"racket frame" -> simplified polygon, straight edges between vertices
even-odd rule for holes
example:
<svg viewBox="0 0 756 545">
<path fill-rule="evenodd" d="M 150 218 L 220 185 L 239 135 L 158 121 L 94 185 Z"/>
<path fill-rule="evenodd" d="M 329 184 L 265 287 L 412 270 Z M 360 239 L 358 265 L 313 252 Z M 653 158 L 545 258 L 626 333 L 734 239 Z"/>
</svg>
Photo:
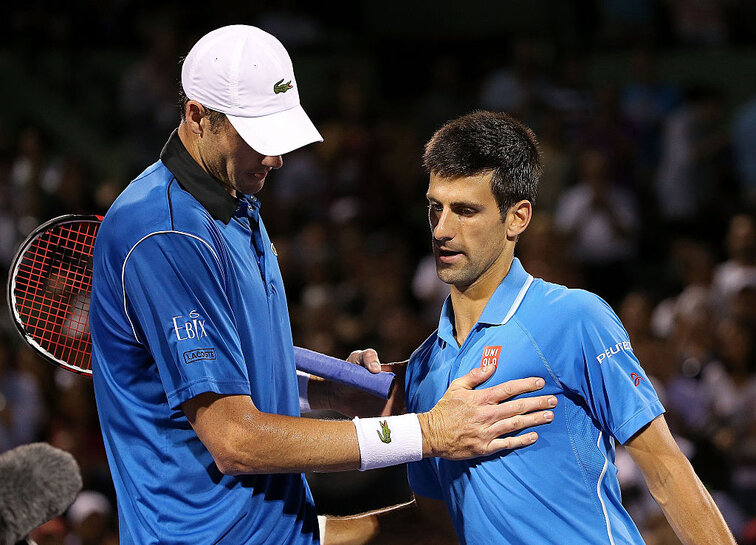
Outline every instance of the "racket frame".
<svg viewBox="0 0 756 545">
<path fill-rule="evenodd" d="M 40 225 L 26 237 L 14 255 L 9 271 L 9 280 L 7 284 L 7 301 L 12 320 L 21 337 L 39 354 L 49 362 L 66 370 L 77 374 L 92 377 L 91 360 L 89 369 L 85 369 L 79 366 L 68 363 L 56 357 L 43 347 L 28 331 L 18 311 L 15 294 L 17 273 L 27 249 L 42 235 L 57 226 L 73 223 L 101 223 L 103 216 L 89 215 L 67 214 L 52 219 Z"/>
</svg>

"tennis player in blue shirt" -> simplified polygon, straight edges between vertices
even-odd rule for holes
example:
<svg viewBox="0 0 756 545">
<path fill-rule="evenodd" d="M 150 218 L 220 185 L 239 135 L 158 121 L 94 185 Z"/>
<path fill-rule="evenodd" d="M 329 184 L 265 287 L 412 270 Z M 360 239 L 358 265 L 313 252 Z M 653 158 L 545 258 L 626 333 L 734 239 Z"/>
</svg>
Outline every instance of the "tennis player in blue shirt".
<svg viewBox="0 0 756 545">
<path fill-rule="evenodd" d="M 90 323 L 93 345 L 93 374 L 98 413 L 117 496 L 121 544 L 274 545 L 363 542 L 375 529 L 372 522 L 347 539 L 339 528 L 355 523 L 318 517 L 303 472 L 369 469 L 435 456 L 462 459 L 534 443 L 536 433 L 501 439 L 502 430 L 546 423 L 553 396 L 534 397 L 527 404 L 502 402 L 513 395 L 536 390 L 545 384 L 538 378 L 521 379 L 499 388 L 472 390 L 492 372 L 478 370 L 456 380 L 440 403 L 424 413 L 336 422 L 300 419 L 300 399 L 317 409 L 325 398 L 322 382 L 297 381 L 286 298 L 275 251 L 259 213 L 260 203 L 256 196 L 270 171 L 282 166 L 282 154 L 322 139 L 299 104 L 298 89 L 288 54 L 276 38 L 254 27 L 235 25 L 213 31 L 197 41 L 182 66 L 182 123 L 168 140 L 158 162 L 146 169 L 116 200 L 103 221 L 96 241 Z M 361 352 L 352 360 L 369 363 L 375 352 Z M 354 407 L 339 407 L 342 413 L 356 413 Z"/>
<path fill-rule="evenodd" d="M 427 196 L 433 249 L 438 276 L 451 287 L 436 330 L 413 354 L 406 369 L 406 408 L 411 411 L 426 411 L 440 399 L 449 384 L 472 369 L 494 370 L 484 386 L 503 384 L 516 377 L 542 376 L 547 384 L 543 391 L 558 398 L 552 423 L 542 429 L 537 445 L 467 461 L 451 461 L 431 457 L 408 465 L 409 480 L 419 506 L 432 523 L 420 529 L 424 538 L 441 544 L 453 538 L 449 520 L 461 542 L 468 545 L 596 544 L 625 545 L 644 543 L 622 504 L 614 459 L 614 441 L 623 444 L 644 475 L 651 492 L 682 542 L 688 545 L 734 544 L 733 538 L 714 502 L 673 440 L 662 415 L 664 411 L 651 384 L 635 356 L 626 331 L 611 308 L 594 294 L 545 282 L 528 274 L 514 255 L 515 244 L 530 222 L 540 169 L 536 138 L 530 130 L 504 113 L 476 112 L 450 122 L 437 131 L 425 148 L 424 163 L 431 176 Z"/>
</svg>

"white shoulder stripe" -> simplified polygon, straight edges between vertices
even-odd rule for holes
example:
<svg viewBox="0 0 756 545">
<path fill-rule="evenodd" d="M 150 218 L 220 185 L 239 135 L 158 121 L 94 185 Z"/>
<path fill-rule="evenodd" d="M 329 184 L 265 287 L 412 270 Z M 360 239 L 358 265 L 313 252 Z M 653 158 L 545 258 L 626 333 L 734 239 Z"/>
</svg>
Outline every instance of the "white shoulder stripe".
<svg viewBox="0 0 756 545">
<path fill-rule="evenodd" d="M 603 510 L 609 540 L 611 545 L 615 545 L 613 538 L 610 520 L 607 511 L 605 503 L 601 493 L 601 485 L 607 470 L 609 461 L 602 451 L 602 456 L 604 456 L 605 462 L 601 473 L 597 483 L 596 491 Z M 602 438 L 602 432 L 599 432 L 597 443 L 597 448 L 600 449 L 600 445 Z"/>
<path fill-rule="evenodd" d="M 532 275 L 528 275 L 528 277 L 517 296 L 504 319 L 501 323 L 502 326 L 507 323 L 512 317 L 515 313 L 519 307 L 524 297 L 532 283 L 534 279 Z"/>
<path fill-rule="evenodd" d="M 220 261 L 217 254 L 211 245 L 203 239 L 193 234 L 174 230 L 167 230 L 163 231 L 157 231 L 146 235 L 134 244 L 127 254 L 122 266 L 122 272 L 121 276 L 124 313 L 131 327 L 134 337 L 137 342 L 141 342 L 137 335 L 134 325 L 127 311 L 127 303 L 125 285 L 125 271 L 128 260 L 135 248 L 143 241 L 152 236 L 160 234 L 178 234 L 188 236 L 201 242 L 209 248 L 219 265 L 220 267 Z"/>
</svg>

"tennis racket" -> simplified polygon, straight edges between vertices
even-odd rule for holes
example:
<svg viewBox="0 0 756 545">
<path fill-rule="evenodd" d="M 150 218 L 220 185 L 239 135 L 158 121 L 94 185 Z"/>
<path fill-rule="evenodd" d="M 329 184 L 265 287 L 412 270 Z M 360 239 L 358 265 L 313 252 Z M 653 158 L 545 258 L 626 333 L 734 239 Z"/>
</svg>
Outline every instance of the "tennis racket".
<svg viewBox="0 0 756 545">
<path fill-rule="evenodd" d="M 9 274 L 7 299 L 14 324 L 25 341 L 49 362 L 74 373 L 91 376 L 91 342 L 88 320 L 92 281 L 92 255 L 98 230 L 103 217 L 94 215 L 65 215 L 51 220 L 39 226 L 20 246 L 13 260 Z M 359 389 L 385 399 L 390 396 L 394 385 L 394 374 L 386 372 L 375 374 L 360 366 L 295 346 L 294 351 L 297 369 Z"/>
</svg>

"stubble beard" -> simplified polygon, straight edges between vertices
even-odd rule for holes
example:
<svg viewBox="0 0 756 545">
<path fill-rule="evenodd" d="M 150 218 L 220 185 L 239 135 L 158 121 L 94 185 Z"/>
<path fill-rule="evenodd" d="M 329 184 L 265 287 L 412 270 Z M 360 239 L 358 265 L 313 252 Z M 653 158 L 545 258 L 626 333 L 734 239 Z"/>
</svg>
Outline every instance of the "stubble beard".
<svg viewBox="0 0 756 545">
<path fill-rule="evenodd" d="M 447 284 L 462 288 L 471 285 L 476 279 L 478 275 L 476 273 L 473 266 L 469 262 L 456 267 L 452 266 L 447 266 L 439 262 L 437 257 L 436 268 L 437 275 L 440 280 Z"/>
</svg>

